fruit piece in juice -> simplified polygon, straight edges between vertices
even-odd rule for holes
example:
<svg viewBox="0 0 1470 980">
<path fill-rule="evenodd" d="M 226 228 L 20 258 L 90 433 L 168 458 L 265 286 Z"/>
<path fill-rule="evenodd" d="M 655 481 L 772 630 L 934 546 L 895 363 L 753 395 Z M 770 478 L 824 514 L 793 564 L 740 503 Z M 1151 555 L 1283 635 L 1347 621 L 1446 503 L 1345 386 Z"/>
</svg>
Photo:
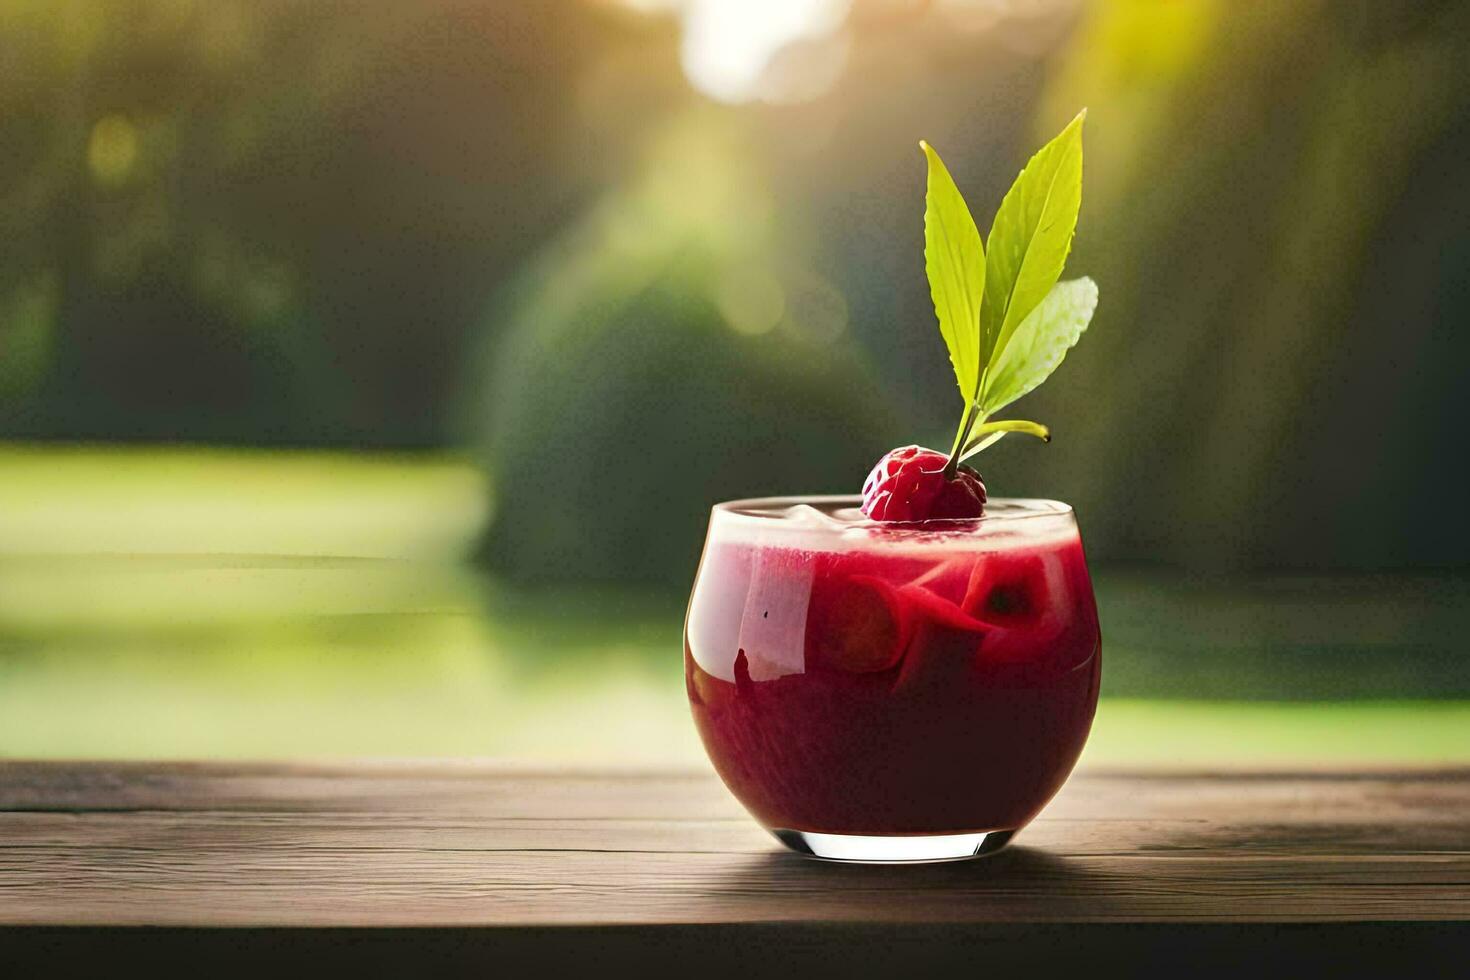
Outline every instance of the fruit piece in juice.
<svg viewBox="0 0 1470 980">
<path fill-rule="evenodd" d="M 875 672 L 893 668 L 902 656 L 912 630 L 913 619 L 909 605 L 888 582 L 871 575 L 854 575 L 831 585 L 809 621 L 814 665 L 853 672 Z"/>
</svg>

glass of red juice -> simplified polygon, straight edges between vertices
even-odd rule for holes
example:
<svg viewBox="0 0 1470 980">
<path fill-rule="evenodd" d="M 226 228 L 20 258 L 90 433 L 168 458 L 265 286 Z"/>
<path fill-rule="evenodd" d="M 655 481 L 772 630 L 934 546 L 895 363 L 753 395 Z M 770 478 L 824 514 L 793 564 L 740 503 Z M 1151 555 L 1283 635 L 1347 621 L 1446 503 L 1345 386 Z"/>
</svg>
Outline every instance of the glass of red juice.
<svg viewBox="0 0 1470 980">
<path fill-rule="evenodd" d="M 736 798 L 785 845 L 808 856 L 843 861 L 910 862 L 962 859 L 994 852 L 1037 815 L 1069 776 L 1092 726 L 1100 680 L 1100 636 L 1094 596 L 1074 515 L 1068 505 L 1046 500 L 992 499 L 979 519 L 897 524 L 868 521 L 853 497 L 791 497 L 728 502 L 714 507 L 685 625 L 685 677 L 694 720 L 713 765 Z"/>
</svg>

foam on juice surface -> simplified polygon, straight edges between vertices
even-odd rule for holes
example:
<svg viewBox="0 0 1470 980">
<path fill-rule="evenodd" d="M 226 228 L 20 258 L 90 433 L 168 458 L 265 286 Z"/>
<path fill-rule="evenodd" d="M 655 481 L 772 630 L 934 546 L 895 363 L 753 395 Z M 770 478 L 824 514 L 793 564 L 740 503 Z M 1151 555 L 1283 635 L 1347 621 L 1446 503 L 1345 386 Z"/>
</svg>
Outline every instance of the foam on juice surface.
<svg viewBox="0 0 1470 980">
<path fill-rule="evenodd" d="M 760 547 L 782 547 L 817 552 L 843 552 L 858 550 L 921 554 L 960 551 L 993 551 L 1063 542 L 1077 537 L 1070 508 L 1054 501 L 999 498 L 988 502 L 985 516 L 977 520 L 945 520 L 911 524 L 880 523 L 864 516 L 851 497 L 823 497 L 819 498 L 777 498 L 736 502 L 715 507 L 713 521 L 724 541 L 738 541 Z"/>
</svg>

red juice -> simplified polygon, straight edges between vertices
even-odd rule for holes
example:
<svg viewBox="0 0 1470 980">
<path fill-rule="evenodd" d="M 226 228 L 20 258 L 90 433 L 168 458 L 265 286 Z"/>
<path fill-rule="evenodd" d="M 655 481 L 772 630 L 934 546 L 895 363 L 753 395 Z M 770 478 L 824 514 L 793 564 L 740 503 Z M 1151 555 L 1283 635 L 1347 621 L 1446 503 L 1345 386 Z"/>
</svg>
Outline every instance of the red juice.
<svg viewBox="0 0 1470 980">
<path fill-rule="evenodd" d="M 1100 678 L 1099 629 L 1089 574 L 1071 509 L 1048 501 L 992 501 L 983 519 L 898 526 L 865 521 L 848 498 L 797 498 L 721 505 L 715 509 L 686 624 L 684 673 L 693 716 L 710 758 L 730 790 L 762 824 L 790 843 L 789 833 L 870 837 L 1001 833 L 995 847 L 1033 818 L 1064 783 L 1082 750 L 1094 715 Z"/>
</svg>

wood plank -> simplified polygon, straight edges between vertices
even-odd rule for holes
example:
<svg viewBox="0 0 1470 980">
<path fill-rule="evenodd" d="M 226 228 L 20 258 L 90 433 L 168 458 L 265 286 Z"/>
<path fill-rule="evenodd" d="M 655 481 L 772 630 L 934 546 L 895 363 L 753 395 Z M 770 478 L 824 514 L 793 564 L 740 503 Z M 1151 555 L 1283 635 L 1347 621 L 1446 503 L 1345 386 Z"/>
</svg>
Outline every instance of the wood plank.
<svg viewBox="0 0 1470 980">
<path fill-rule="evenodd" d="M 69 763 L 0 761 L 0 811 L 76 811 L 411 812 L 528 818 L 722 819 L 741 815 L 741 809 L 713 776 L 704 772 L 543 770 L 490 762 L 314 763 Z M 1041 817 L 1153 818 L 1172 815 L 1187 819 L 1243 816 L 1262 806 L 1275 817 L 1357 820 L 1374 816 L 1393 820 L 1460 822 L 1470 799 L 1470 769 L 1447 768 L 1408 772 L 1206 773 L 1080 771 Z"/>
<path fill-rule="evenodd" d="M 1019 849 L 983 867 L 961 871 L 902 868 L 871 872 L 798 863 L 784 856 L 693 854 L 332 852 L 280 855 L 228 852 L 158 861 L 115 851 L 100 851 L 79 862 L 55 851 L 42 851 L 7 874 L 4 920 L 8 924 L 253 925 L 344 926 L 665 924 L 791 922 L 1280 922 L 1465 920 L 1470 914 L 1464 888 L 1470 861 L 1415 859 L 1387 862 L 1302 862 L 1254 859 L 1145 858 L 1124 862 L 1095 858 L 1055 858 L 1042 851 Z"/>
<path fill-rule="evenodd" d="M 481 763 L 267 764 L 69 764 L 0 762 L 0 925 L 303 926 L 534 926 L 797 924 L 1176 923 L 1432 921 L 1470 922 L 1470 773 L 1461 769 L 1412 773 L 1079 774 L 1011 849 L 983 862 L 937 866 L 860 868 L 812 863 L 779 851 L 708 774 L 672 772 L 551 772 Z"/>
<path fill-rule="evenodd" d="M 115 847 L 167 855 L 186 834 L 191 851 L 228 850 L 243 847 L 264 851 L 513 851 L 591 850 L 630 853 L 655 852 L 769 853 L 773 840 L 748 819 L 670 821 L 613 819 L 596 821 L 595 839 L 589 839 L 588 820 L 373 816 L 367 815 L 172 813 L 140 812 L 123 814 L 0 813 L 0 850 L 23 848 L 77 849 Z M 1397 854 L 1454 853 L 1463 846 L 1465 831 L 1451 823 L 1346 825 L 1323 822 L 1225 824 L 1201 820 L 1089 820 L 1042 816 L 1019 838 L 1025 846 L 1075 856 L 1223 854 L 1313 857 L 1381 857 L 1385 840 L 1394 840 Z"/>
</svg>

